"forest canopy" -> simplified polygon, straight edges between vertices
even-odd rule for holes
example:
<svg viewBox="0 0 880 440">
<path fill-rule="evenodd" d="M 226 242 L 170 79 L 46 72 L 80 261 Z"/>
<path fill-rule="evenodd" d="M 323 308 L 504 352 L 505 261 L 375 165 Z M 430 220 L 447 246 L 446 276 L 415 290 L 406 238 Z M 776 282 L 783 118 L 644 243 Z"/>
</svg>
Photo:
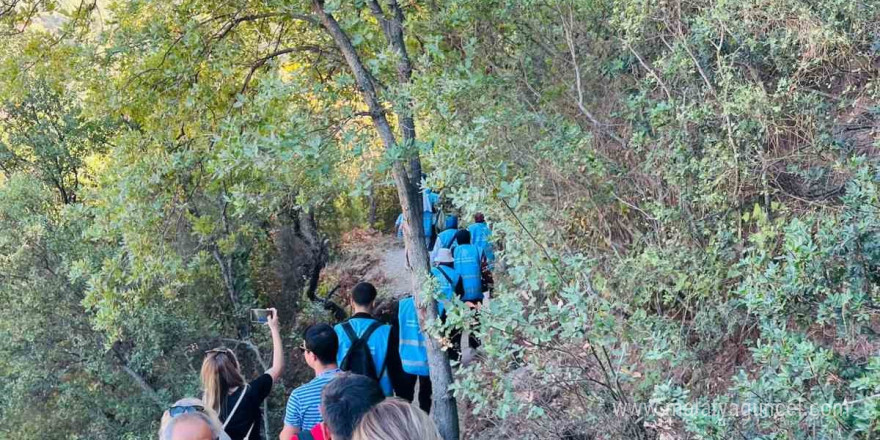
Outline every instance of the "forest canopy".
<svg viewBox="0 0 880 440">
<path fill-rule="evenodd" d="M 155 439 L 163 409 L 181 397 L 199 395 L 198 369 L 205 350 L 221 343 L 238 350 L 246 374 L 263 372 L 270 349 L 268 333 L 247 325 L 251 307 L 278 307 L 289 347 L 306 324 L 336 319 L 323 305 L 336 284 L 325 275 L 351 232 L 373 227 L 390 233 L 406 193 L 401 184 L 438 190 L 445 209 L 467 219 L 482 211 L 492 226 L 498 259 L 491 301 L 478 316 L 460 309 L 434 335 L 456 327 L 470 327 L 483 343 L 476 361 L 453 370 L 463 438 L 731 439 L 875 438 L 880 430 L 880 4 L 873 0 L 483 0 L 99 1 L 8 0 L 0 2 L 0 330 L 0 438 Z M 287 394 L 309 376 L 295 367 L 269 397 L 269 439 L 278 435 Z"/>
</svg>

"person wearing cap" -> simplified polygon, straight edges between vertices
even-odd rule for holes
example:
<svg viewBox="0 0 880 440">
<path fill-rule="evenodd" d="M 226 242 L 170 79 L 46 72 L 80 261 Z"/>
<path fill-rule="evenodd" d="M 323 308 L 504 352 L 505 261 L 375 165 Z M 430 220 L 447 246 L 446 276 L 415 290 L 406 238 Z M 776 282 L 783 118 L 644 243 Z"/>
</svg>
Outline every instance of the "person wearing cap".
<svg viewBox="0 0 880 440">
<path fill-rule="evenodd" d="M 431 261 L 434 262 L 437 255 L 441 249 L 452 249 L 455 244 L 455 236 L 458 226 L 458 221 L 457 217 L 453 215 L 448 215 L 445 220 L 445 229 L 439 233 L 437 239 L 434 244 L 434 246 L 430 254 Z"/>
<path fill-rule="evenodd" d="M 399 301 L 397 315 L 398 319 L 396 329 L 399 333 L 399 354 L 404 374 L 394 388 L 398 397 L 411 401 L 415 398 L 415 384 L 419 382 L 419 407 L 426 412 L 430 412 L 431 404 L 431 391 L 426 344 L 426 338 L 420 327 L 415 302 L 413 296 L 407 296 Z M 431 269 L 431 273 L 438 281 L 440 297 L 445 300 L 438 301 L 438 312 L 442 318 L 445 313 L 445 308 L 443 303 L 452 299 L 453 295 L 461 296 L 464 292 L 461 278 L 453 268 L 454 260 L 451 250 L 444 248 L 439 250 L 435 259 L 436 266 Z"/>
<path fill-rule="evenodd" d="M 454 266 L 455 260 L 452 252 L 449 248 L 438 249 L 437 255 L 434 261 L 435 266 L 431 270 L 432 276 L 437 280 L 439 285 L 440 297 L 450 300 L 456 295 L 460 300 L 464 295 L 464 288 L 462 279 L 460 275 L 456 270 Z M 444 311 L 442 301 L 439 305 L 439 313 L 442 315 Z"/>
</svg>

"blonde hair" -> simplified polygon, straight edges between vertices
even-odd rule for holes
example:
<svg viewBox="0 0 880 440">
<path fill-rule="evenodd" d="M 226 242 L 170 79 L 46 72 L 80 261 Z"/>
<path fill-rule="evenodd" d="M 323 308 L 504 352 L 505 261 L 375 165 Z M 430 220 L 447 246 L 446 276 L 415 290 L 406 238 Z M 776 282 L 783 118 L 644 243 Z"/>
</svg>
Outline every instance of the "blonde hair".
<svg viewBox="0 0 880 440">
<path fill-rule="evenodd" d="M 159 431 L 159 440 L 171 440 L 174 427 L 176 424 L 187 420 L 198 419 L 209 426 L 215 438 L 228 439 L 225 433 L 217 415 L 213 410 L 205 405 L 200 399 L 192 398 L 186 398 L 176 401 L 173 406 L 201 406 L 205 411 L 199 411 L 186 413 L 173 418 L 170 415 L 170 411 L 166 410 L 163 414 Z"/>
<path fill-rule="evenodd" d="M 404 400 L 397 398 L 388 398 L 379 403 L 369 410 L 361 419 L 353 435 L 352 440 L 442 440 L 433 421 L 424 411 Z"/>
<path fill-rule="evenodd" d="M 208 351 L 201 368 L 201 379 L 203 390 L 203 399 L 206 406 L 221 414 L 221 405 L 225 405 L 226 398 L 230 389 L 243 386 L 245 382 L 240 370 L 240 365 L 233 351 L 225 348 Z"/>
</svg>

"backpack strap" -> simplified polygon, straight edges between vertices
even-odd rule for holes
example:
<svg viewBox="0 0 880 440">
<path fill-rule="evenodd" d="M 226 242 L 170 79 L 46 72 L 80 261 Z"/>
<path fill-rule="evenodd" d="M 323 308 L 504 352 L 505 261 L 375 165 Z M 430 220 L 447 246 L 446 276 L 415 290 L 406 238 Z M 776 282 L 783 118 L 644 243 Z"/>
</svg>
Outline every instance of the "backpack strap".
<svg viewBox="0 0 880 440">
<path fill-rule="evenodd" d="M 453 281 L 452 281 L 450 276 L 443 270 L 442 269 L 443 266 L 438 266 L 437 269 L 449 283 L 452 288 L 454 289 L 455 287 Z"/>
<path fill-rule="evenodd" d="M 377 320 L 374 320 L 361 336 L 365 344 L 368 344 L 369 339 L 375 330 L 376 330 L 384 325 L 383 323 Z M 377 373 L 377 380 L 381 381 L 382 377 L 385 373 L 387 361 L 389 354 L 386 346 L 386 354 L 380 369 Z"/>
<path fill-rule="evenodd" d="M 358 338 L 357 334 L 356 333 L 351 325 L 350 321 L 347 321 L 342 324 L 342 327 L 347 336 L 348 337 L 351 344 L 354 344 Z"/>
<path fill-rule="evenodd" d="M 375 319 L 364 332 L 361 337 L 367 343 L 369 339 L 374 331 L 383 326 L 383 323 Z M 352 329 L 352 334 L 354 333 Z"/>
</svg>

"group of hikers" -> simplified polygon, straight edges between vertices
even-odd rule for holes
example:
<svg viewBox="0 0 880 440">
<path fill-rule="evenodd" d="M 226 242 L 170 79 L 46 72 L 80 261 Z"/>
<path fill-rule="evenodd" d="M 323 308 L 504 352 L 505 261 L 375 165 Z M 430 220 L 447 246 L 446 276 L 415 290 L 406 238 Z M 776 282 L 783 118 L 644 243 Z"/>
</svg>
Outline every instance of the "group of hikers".
<svg viewBox="0 0 880 440">
<path fill-rule="evenodd" d="M 350 319 L 333 327 L 325 323 L 311 325 L 303 332 L 303 341 L 298 350 L 314 373 L 314 379 L 293 390 L 288 399 L 284 420 L 284 427 L 279 436 L 283 440 L 301 440 L 440 439 L 436 426 L 424 410 L 411 404 L 417 379 L 404 371 L 401 353 L 406 359 L 406 350 L 399 350 L 400 344 L 410 343 L 400 338 L 396 327 L 381 322 L 371 315 L 377 292 L 373 284 L 361 282 L 350 292 L 354 314 Z M 268 325 L 273 339 L 273 364 L 266 372 L 250 382 L 245 381 L 236 353 L 227 347 L 207 350 L 201 369 L 202 399 L 189 398 L 178 401 L 163 414 L 159 435 L 160 440 L 262 440 L 262 405 L 285 368 L 277 310 L 269 309 Z M 430 408 L 430 398 L 421 404 Z"/>
<path fill-rule="evenodd" d="M 316 377 L 292 391 L 288 400 L 280 440 L 358 440 L 389 439 L 393 440 L 440 439 L 437 429 L 428 415 L 431 409 L 431 386 L 425 336 L 420 328 L 413 296 L 407 296 L 397 301 L 387 323 L 373 314 L 378 291 L 371 283 L 360 282 L 350 292 L 350 303 L 353 313 L 349 319 L 334 326 L 324 323 L 311 325 L 303 332 L 303 343 L 297 348 Z M 273 364 L 265 373 L 246 383 L 234 351 L 225 347 L 207 351 L 201 369 L 203 399 L 182 399 L 164 412 L 159 435 L 160 440 L 260 439 L 263 414 L 261 406 L 285 368 L 277 310 L 270 309 L 267 321 L 273 340 Z M 492 284 L 491 272 L 494 259 L 489 229 L 482 214 L 477 212 L 470 227 L 459 229 L 457 216 L 436 214 L 437 196 L 426 189 L 423 194 L 426 242 L 432 264 L 431 273 L 438 286 L 440 320 L 445 319 L 445 311 L 455 297 L 476 313 Z M 457 358 L 461 352 L 461 331 L 451 333 L 450 355 Z M 480 344 L 477 338 L 470 336 L 467 343 L 474 349 Z M 399 235 L 406 225 L 400 218 L 397 224 Z M 434 228 L 441 221 L 445 226 L 440 232 Z M 411 403 L 417 398 L 418 407 Z"/>
</svg>

